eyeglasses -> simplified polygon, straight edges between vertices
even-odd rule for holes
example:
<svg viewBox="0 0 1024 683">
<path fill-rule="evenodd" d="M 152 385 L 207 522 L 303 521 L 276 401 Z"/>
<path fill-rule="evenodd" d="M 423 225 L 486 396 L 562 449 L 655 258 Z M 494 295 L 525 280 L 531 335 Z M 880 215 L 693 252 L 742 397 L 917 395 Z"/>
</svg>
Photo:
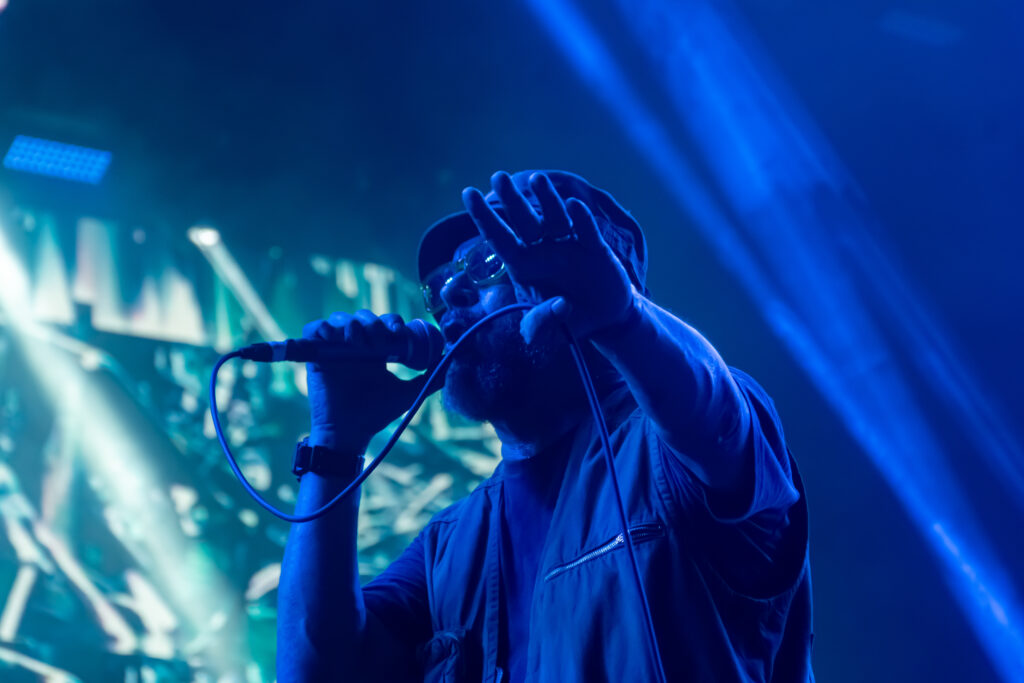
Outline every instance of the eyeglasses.
<svg viewBox="0 0 1024 683">
<path fill-rule="evenodd" d="M 487 286 L 499 280 L 505 273 L 504 263 L 495 252 L 489 242 L 485 240 L 472 247 L 461 259 L 443 265 L 435 269 L 423 280 L 421 288 L 427 310 L 431 314 L 436 316 L 445 310 L 447 306 L 441 296 L 442 290 L 458 273 L 465 271 L 471 282 L 477 287 Z"/>
</svg>

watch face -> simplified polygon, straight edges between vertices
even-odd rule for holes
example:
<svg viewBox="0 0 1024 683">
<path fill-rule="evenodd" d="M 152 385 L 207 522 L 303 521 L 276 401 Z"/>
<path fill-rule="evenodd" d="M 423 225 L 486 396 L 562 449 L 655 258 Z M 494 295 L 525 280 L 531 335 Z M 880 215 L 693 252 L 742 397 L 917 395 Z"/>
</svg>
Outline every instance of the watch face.
<svg viewBox="0 0 1024 683">
<path fill-rule="evenodd" d="M 336 453 L 330 449 L 321 445 L 309 446 L 308 437 L 301 440 L 296 449 L 292 473 L 298 477 L 311 472 L 324 476 L 341 477 L 357 476 L 363 469 L 364 458 Z"/>
</svg>

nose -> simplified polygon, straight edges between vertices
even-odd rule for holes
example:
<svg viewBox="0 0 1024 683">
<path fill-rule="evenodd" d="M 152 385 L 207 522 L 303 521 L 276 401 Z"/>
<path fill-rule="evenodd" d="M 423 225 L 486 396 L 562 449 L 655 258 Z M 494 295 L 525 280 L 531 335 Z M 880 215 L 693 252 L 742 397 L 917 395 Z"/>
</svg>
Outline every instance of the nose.
<svg viewBox="0 0 1024 683">
<path fill-rule="evenodd" d="M 471 306 L 477 302 L 478 298 L 478 291 L 476 287 L 469 278 L 465 271 L 460 271 L 453 276 L 442 288 L 440 294 L 442 300 L 448 308 L 462 308 Z"/>
</svg>

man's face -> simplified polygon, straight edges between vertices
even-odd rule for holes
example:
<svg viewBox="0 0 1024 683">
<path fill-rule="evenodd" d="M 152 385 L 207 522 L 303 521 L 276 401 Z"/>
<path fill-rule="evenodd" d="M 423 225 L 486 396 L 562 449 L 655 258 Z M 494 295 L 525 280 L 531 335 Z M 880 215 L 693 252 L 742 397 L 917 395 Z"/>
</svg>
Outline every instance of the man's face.
<svg viewBox="0 0 1024 683">
<path fill-rule="evenodd" d="M 570 359 L 565 343 L 526 344 L 518 330 L 524 311 L 515 311 L 491 320 L 459 347 L 448 371 L 442 397 L 446 408 L 472 419 L 487 420 L 504 417 L 511 411 L 522 410 L 524 405 L 548 381 L 556 379 L 555 369 Z M 441 291 L 441 297 L 446 307 L 437 317 L 448 344 L 452 344 L 473 324 L 494 311 L 517 302 L 515 287 L 507 275 L 483 285 L 476 285 L 464 270 L 454 275 Z M 476 237 L 462 243 L 453 254 L 452 260 L 457 261 L 482 241 L 483 237 Z"/>
</svg>

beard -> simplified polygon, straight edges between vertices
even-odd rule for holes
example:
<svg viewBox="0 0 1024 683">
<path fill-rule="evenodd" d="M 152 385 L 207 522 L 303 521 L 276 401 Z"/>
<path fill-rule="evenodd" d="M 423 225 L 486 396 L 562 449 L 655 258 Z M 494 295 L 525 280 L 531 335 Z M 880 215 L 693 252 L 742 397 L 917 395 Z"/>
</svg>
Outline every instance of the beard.
<svg viewBox="0 0 1024 683">
<path fill-rule="evenodd" d="M 524 313 L 518 312 L 492 320 L 458 349 L 447 372 L 442 397 L 443 407 L 472 420 L 485 421 L 523 411 L 525 406 L 538 400 L 538 392 L 552 393 L 560 383 L 567 362 L 571 367 L 572 362 L 567 343 L 559 337 L 527 344 L 519 332 L 519 325 Z"/>
</svg>

